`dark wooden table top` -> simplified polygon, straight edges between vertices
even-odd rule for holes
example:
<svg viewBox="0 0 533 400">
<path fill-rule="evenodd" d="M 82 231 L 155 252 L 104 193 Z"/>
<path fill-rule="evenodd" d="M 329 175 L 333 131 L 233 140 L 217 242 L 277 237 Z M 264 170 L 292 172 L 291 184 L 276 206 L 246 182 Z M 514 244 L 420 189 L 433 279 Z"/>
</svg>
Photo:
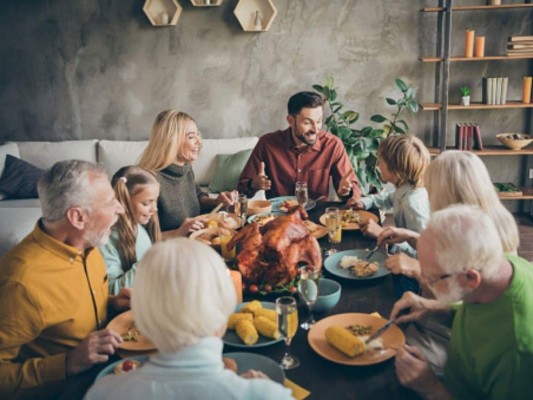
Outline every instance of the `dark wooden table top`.
<svg viewBox="0 0 533 400">
<path fill-rule="evenodd" d="M 312 350 L 307 341 L 307 331 L 299 328 L 291 344 L 291 353 L 300 359 L 300 366 L 285 373 L 287 377 L 311 392 L 309 399 L 410 399 L 417 398 L 412 392 L 401 386 L 395 375 L 394 358 L 375 365 L 361 367 L 340 365 L 324 359 Z M 323 276 L 337 281 L 342 285 L 341 298 L 338 304 L 327 314 L 315 314 L 316 320 L 336 314 L 355 312 L 366 313 L 378 312 L 387 319 L 395 300 L 391 275 L 364 281 L 344 279 L 333 275 L 324 269 Z M 334 247 L 340 251 L 361 248 L 372 248 L 375 244 L 374 240 L 366 238 L 358 231 L 343 231 L 342 243 Z M 246 351 L 264 355 L 278 361 L 282 359 L 286 346 L 282 342 L 266 347 L 247 349 L 225 346 L 224 352 Z M 315 209 L 309 211 L 310 220 L 317 222 L 327 204 L 319 203 Z M 255 298 L 266 301 L 275 301 L 275 295 L 267 296 L 245 296 L 245 302 Z M 299 304 L 300 321 L 304 321 L 308 315 L 305 305 Z M 320 247 L 328 248 L 331 246 L 325 237 L 319 240 Z"/>
</svg>

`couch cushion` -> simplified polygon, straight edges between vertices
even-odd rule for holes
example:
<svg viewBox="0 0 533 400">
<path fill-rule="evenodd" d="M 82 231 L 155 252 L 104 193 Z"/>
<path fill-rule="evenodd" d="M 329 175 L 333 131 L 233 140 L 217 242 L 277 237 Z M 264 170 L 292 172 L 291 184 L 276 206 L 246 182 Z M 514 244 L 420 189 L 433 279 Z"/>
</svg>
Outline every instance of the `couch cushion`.
<svg viewBox="0 0 533 400">
<path fill-rule="evenodd" d="M 209 190 L 212 192 L 219 192 L 236 190 L 240 175 L 253 149 L 246 149 L 233 154 L 218 154 L 216 157 L 215 173 L 209 184 Z"/>
<path fill-rule="evenodd" d="M 18 158 L 20 158 L 19 150 L 17 144 L 13 142 L 9 142 L 3 145 L 0 145 L 0 176 L 2 176 L 4 169 L 6 157 L 8 154 Z"/>
<path fill-rule="evenodd" d="M 33 230 L 37 221 L 42 215 L 40 207 L 36 208 L 16 207 L 12 207 L 4 208 L 0 206 L 0 220 L 3 227 L 0 231 L 0 257 L 4 255 L 8 250 L 17 244 L 27 235 Z M 16 203 L 25 202 L 25 200 L 18 200 L 11 203 Z M 3 205 L 12 201 L 8 200 L 0 203 L 2 205 Z"/>
<path fill-rule="evenodd" d="M 124 166 L 137 164 L 139 158 L 149 141 L 120 141 L 100 140 L 97 147 L 98 162 L 103 165 L 110 178 L 119 169 Z"/>
<path fill-rule="evenodd" d="M 203 139 L 203 145 L 198 158 L 192 165 L 196 180 L 199 185 L 209 185 L 215 173 L 216 161 L 215 161 L 217 154 L 232 154 L 239 151 L 247 149 L 253 149 L 258 141 L 258 137 L 244 137 L 242 138 L 216 139 Z"/>
<path fill-rule="evenodd" d="M 82 160 L 96 163 L 96 146 L 97 140 L 83 140 L 77 141 L 46 142 L 17 142 L 20 154 L 20 158 L 34 165 L 39 168 L 48 169 L 57 162 L 65 160 L 74 159 Z"/>
<path fill-rule="evenodd" d="M 23 199 L 38 198 L 37 184 L 45 171 L 25 161 L 11 155 L 7 155 L 6 158 L 4 172 L 0 179 L 0 193 L 6 195 L 6 198 L 17 199 Z"/>
</svg>

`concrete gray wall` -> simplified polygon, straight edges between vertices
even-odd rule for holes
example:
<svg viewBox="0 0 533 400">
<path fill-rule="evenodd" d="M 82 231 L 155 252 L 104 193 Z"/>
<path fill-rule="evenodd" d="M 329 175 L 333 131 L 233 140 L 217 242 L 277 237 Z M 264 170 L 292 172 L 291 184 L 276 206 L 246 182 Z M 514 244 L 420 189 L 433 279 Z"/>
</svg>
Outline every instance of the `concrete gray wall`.
<svg viewBox="0 0 533 400">
<path fill-rule="evenodd" d="M 152 27 L 142 10 L 144 0 L 3 0 L 0 5 L 0 140 L 53 140 L 103 138 L 108 139 L 147 139 L 155 115 L 163 109 L 178 108 L 193 115 L 205 137 L 229 137 L 257 135 L 285 126 L 286 102 L 291 94 L 334 76 L 342 101 L 361 113 L 361 126 L 367 123 L 371 114 L 388 112 L 383 97 L 398 97 L 393 80 L 399 76 L 417 88 L 419 102 L 433 101 L 434 65 L 419 63 L 418 56 L 435 54 L 436 14 L 418 13 L 419 8 L 436 4 L 437 0 L 273 0 L 279 12 L 268 33 L 245 33 L 232 13 L 238 0 L 224 0 L 221 7 L 195 8 L 186 0 L 179 0 L 185 9 L 176 27 Z M 533 34 L 533 11 L 502 11 L 495 12 L 455 13 L 452 55 L 464 52 L 464 31 L 469 27 L 486 36 L 486 54 L 503 53 L 508 34 Z M 467 83 L 473 87 L 472 100 L 481 99 L 481 76 L 505 75 L 511 77 L 508 98 L 518 99 L 521 77 L 533 71 L 531 61 L 517 60 L 502 62 L 452 64 L 452 101 L 459 101 L 458 88 Z M 450 114 L 450 128 L 458 121 L 480 122 L 486 144 L 496 143 L 495 134 L 504 131 L 528 131 L 531 124 L 530 113 L 523 110 L 459 112 Z M 495 179 L 518 181 L 519 156 L 497 160 Z M 431 144 L 433 113 L 421 112 L 411 119 L 412 131 Z M 485 0 L 456 0 L 458 4 L 484 4 Z"/>
</svg>

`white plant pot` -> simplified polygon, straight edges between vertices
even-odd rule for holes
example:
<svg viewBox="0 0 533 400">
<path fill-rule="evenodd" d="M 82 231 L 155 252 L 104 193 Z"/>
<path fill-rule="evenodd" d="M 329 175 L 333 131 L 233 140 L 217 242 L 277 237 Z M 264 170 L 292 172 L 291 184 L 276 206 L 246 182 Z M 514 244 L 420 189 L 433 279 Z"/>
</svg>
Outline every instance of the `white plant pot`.
<svg viewBox="0 0 533 400">
<path fill-rule="evenodd" d="M 462 97 L 461 98 L 461 104 L 464 106 L 469 106 L 470 104 L 470 96 L 464 96 Z"/>
</svg>

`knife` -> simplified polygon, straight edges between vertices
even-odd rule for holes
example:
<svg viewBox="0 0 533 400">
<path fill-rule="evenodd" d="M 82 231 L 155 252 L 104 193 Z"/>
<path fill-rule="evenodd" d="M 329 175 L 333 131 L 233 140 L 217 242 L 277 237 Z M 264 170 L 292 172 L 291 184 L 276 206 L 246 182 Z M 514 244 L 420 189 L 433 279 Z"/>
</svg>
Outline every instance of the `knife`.
<svg viewBox="0 0 533 400">
<path fill-rule="evenodd" d="M 400 311 L 400 313 L 394 319 L 390 320 L 372 334 L 371 334 L 369 338 L 365 340 L 364 344 L 368 344 L 372 341 L 376 339 L 380 336 L 393 324 L 395 324 L 398 318 L 410 312 L 409 308 Z"/>
</svg>

